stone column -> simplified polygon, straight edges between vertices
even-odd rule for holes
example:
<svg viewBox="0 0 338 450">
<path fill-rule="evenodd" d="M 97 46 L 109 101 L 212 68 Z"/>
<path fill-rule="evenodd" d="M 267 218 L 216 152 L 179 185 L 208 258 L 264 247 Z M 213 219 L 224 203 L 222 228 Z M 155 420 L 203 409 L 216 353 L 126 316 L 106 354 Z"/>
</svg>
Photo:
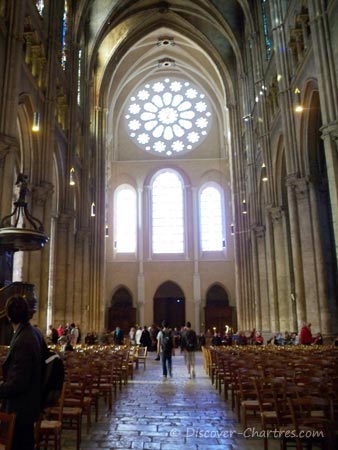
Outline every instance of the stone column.
<svg viewBox="0 0 338 450">
<path fill-rule="evenodd" d="M 48 242 L 41 251 L 28 252 L 24 259 L 25 270 L 28 274 L 28 280 L 35 285 L 35 290 L 38 302 L 38 310 L 34 317 L 34 318 L 44 330 L 46 328 L 48 297 L 49 267 L 49 254 L 50 248 Z M 28 208 L 33 216 L 37 218 L 44 226 L 44 231 L 48 236 L 48 232 L 45 227 L 45 224 L 50 224 L 51 218 L 51 201 L 53 190 L 53 184 L 45 182 L 31 187 L 32 197 L 31 195 L 32 201 Z"/>
<path fill-rule="evenodd" d="M 318 207 L 315 188 L 314 184 L 310 181 L 309 183 L 310 205 L 313 227 L 313 242 L 315 255 L 316 273 L 319 309 L 320 319 L 319 317 L 320 327 L 320 331 L 324 334 L 330 334 L 332 331 L 331 316 L 327 296 L 327 288 L 325 272 L 325 268 L 321 238 L 319 234 L 320 227 L 318 211 Z M 337 317 L 337 309 L 334 310 L 332 316 Z"/>
<path fill-rule="evenodd" d="M 317 280 L 315 262 L 313 235 L 314 230 L 310 213 L 309 197 L 308 184 L 306 178 L 299 178 L 294 180 L 294 189 L 296 195 L 299 225 L 301 232 L 300 237 L 304 284 L 305 304 L 305 320 L 312 323 L 313 330 L 320 330 L 320 314 L 318 301 Z M 318 229 L 314 231 L 318 233 Z"/>
<path fill-rule="evenodd" d="M 257 233 L 256 228 L 260 227 L 253 227 L 251 230 L 252 257 L 253 271 L 253 286 L 254 292 L 255 314 L 255 318 L 254 320 L 256 329 L 262 331 L 262 317 L 261 298 L 259 274 L 260 271 L 258 255 L 257 238 Z"/>
<path fill-rule="evenodd" d="M 306 311 L 305 294 L 302 259 L 301 250 L 300 228 L 296 197 L 294 189 L 297 178 L 295 175 L 289 175 L 286 180 L 288 200 L 288 207 L 290 222 L 291 245 L 292 251 L 294 272 L 295 290 L 293 294 L 293 298 L 296 303 L 297 320 L 298 328 L 300 329 L 302 325 L 306 320 Z"/>
<path fill-rule="evenodd" d="M 338 272 L 338 124 L 336 120 L 336 123 L 329 126 L 322 127 L 322 138 L 324 142 L 326 164 L 329 186 L 332 216 L 332 223 L 334 234 L 337 270 Z"/>
<path fill-rule="evenodd" d="M 337 119 L 338 115 L 338 103 L 337 70 L 335 64 L 334 50 L 335 42 L 328 38 L 335 35 L 330 33 L 330 28 L 335 26 L 330 19 L 327 9 L 329 3 L 318 0 L 308 0 L 308 4 L 312 39 L 313 53 L 316 65 L 319 87 L 319 92 L 322 120 L 323 120 L 322 135 L 324 142 L 325 154 L 328 177 L 333 223 L 337 264 L 338 269 L 338 147 L 338 123 Z"/>
<path fill-rule="evenodd" d="M 275 250 L 274 243 L 273 225 L 269 207 L 266 210 L 266 247 L 267 263 L 268 285 L 269 304 L 271 331 L 275 332 L 279 331 L 278 314 L 278 309 L 277 298 L 278 294 L 277 291 L 276 268 Z"/>
<path fill-rule="evenodd" d="M 54 306 L 55 322 L 64 324 L 67 321 L 72 319 L 68 316 L 73 312 L 66 306 L 72 303 L 72 299 L 67 299 L 67 286 L 69 282 L 69 273 L 67 261 L 68 251 L 68 240 L 69 216 L 64 214 L 59 216 L 56 221 L 55 236 L 56 236 L 55 243 L 55 268 L 54 291 Z"/>
<path fill-rule="evenodd" d="M 268 294 L 269 290 L 267 266 L 266 240 L 265 242 L 266 234 L 264 226 L 257 226 L 255 229 L 256 237 L 257 253 L 257 257 L 259 272 L 259 283 L 260 297 L 261 319 L 261 329 L 258 331 L 267 332 L 271 332 L 270 311 L 269 297 Z"/>
<path fill-rule="evenodd" d="M 274 229 L 274 240 L 276 264 L 276 272 L 278 304 L 279 332 L 280 331 L 290 330 L 290 300 L 289 285 L 287 273 L 287 256 L 285 250 L 285 241 L 284 228 L 283 224 L 285 219 L 284 212 L 281 207 L 271 208 L 271 213 Z"/>
</svg>

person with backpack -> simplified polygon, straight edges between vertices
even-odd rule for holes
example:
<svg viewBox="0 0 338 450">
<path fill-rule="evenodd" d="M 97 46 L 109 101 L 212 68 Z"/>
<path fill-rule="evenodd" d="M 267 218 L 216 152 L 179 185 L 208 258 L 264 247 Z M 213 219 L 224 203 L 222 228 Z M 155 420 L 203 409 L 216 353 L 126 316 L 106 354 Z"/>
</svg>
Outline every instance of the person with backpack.
<svg viewBox="0 0 338 450">
<path fill-rule="evenodd" d="M 42 398 L 42 368 L 43 360 L 47 347 L 39 330 L 30 324 L 33 312 L 24 296 L 17 295 L 10 298 L 6 304 L 6 314 L 13 327 L 14 333 L 6 358 L 3 364 L 3 380 L 0 384 L 0 398 L 2 402 L 1 410 L 7 413 L 16 413 L 12 450 L 34 450 L 35 446 L 34 437 L 34 422 L 40 417 Z"/>
<path fill-rule="evenodd" d="M 182 340 L 181 347 L 184 352 L 185 362 L 187 367 L 188 373 L 188 378 L 195 378 L 195 352 L 197 348 L 197 336 L 195 331 L 191 327 L 191 323 L 187 321 L 185 329 L 182 334 Z"/>
<path fill-rule="evenodd" d="M 163 379 L 167 379 L 168 373 L 171 378 L 172 376 L 172 358 L 175 354 L 175 349 L 174 336 L 172 331 L 167 321 L 165 319 L 162 323 L 162 330 L 158 332 L 157 339 L 157 354 L 160 355 L 162 363 Z"/>
</svg>

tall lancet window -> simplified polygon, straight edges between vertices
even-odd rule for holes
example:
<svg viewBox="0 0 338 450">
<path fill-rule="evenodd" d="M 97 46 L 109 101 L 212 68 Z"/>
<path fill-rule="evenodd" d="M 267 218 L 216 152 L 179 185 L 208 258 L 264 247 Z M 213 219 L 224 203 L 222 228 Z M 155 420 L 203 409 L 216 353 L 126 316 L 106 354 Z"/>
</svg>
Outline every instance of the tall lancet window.
<svg viewBox="0 0 338 450">
<path fill-rule="evenodd" d="M 115 236 L 114 245 L 116 253 L 136 253 L 137 239 L 137 212 L 136 191 L 132 186 L 122 185 L 116 190 L 115 197 L 116 206 L 115 213 Z"/>
<path fill-rule="evenodd" d="M 40 15 L 42 16 L 44 7 L 44 0 L 36 0 L 36 7 Z"/>
<path fill-rule="evenodd" d="M 64 5 L 64 11 L 63 16 L 62 23 L 61 40 L 62 38 L 61 47 L 61 64 L 64 71 L 66 67 L 67 54 L 66 56 L 67 48 L 67 43 L 66 45 L 67 37 L 68 16 L 68 2 L 69 1 L 65 0 Z"/>
<path fill-rule="evenodd" d="M 82 52 L 81 48 L 78 52 L 78 71 L 77 90 L 77 104 L 80 105 L 81 101 L 81 72 L 82 56 Z"/>
<path fill-rule="evenodd" d="M 201 190 L 200 195 L 200 222 L 201 244 L 202 251 L 221 251 L 225 245 L 223 218 L 222 197 L 219 187 L 208 185 Z"/>
<path fill-rule="evenodd" d="M 266 60 L 269 60 L 271 55 L 271 42 L 269 34 L 268 16 L 267 7 L 267 0 L 263 0 L 261 1 L 262 9 L 262 13 L 263 31 L 265 43 L 266 55 Z"/>
<path fill-rule="evenodd" d="M 157 175 L 152 184 L 152 249 L 153 253 L 184 253 L 184 218 L 183 185 L 181 180 L 175 172 L 167 170 Z"/>
</svg>

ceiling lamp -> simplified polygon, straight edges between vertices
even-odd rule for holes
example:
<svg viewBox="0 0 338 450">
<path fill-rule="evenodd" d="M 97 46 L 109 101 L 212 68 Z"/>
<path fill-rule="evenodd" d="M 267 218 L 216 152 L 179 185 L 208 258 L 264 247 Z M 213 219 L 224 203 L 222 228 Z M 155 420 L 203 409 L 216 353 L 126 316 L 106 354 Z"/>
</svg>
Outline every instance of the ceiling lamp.
<svg viewBox="0 0 338 450">
<path fill-rule="evenodd" d="M 261 181 L 265 182 L 268 181 L 267 173 L 267 169 L 265 163 L 263 163 L 261 167 Z"/>
</svg>

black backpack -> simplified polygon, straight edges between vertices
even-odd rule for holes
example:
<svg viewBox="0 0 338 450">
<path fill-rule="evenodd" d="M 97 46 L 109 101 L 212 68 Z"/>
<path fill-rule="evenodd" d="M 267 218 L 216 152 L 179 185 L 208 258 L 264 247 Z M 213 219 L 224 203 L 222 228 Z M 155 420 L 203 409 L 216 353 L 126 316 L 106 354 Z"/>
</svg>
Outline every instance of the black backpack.
<svg viewBox="0 0 338 450">
<path fill-rule="evenodd" d="M 162 331 L 162 341 L 161 346 L 163 353 L 167 354 L 171 354 L 173 346 L 173 343 L 172 334 L 171 330 L 165 330 L 167 331 Z"/>
<path fill-rule="evenodd" d="M 192 351 L 196 350 L 197 343 L 197 339 L 195 331 L 191 330 L 188 330 L 186 333 L 185 338 L 185 342 L 186 348 L 188 351 Z"/>
<path fill-rule="evenodd" d="M 65 371 L 64 364 L 62 360 L 58 354 L 49 350 L 44 360 L 43 370 L 42 387 L 42 408 L 44 408 L 56 405 L 60 397 L 64 381 L 65 375 Z"/>
</svg>

